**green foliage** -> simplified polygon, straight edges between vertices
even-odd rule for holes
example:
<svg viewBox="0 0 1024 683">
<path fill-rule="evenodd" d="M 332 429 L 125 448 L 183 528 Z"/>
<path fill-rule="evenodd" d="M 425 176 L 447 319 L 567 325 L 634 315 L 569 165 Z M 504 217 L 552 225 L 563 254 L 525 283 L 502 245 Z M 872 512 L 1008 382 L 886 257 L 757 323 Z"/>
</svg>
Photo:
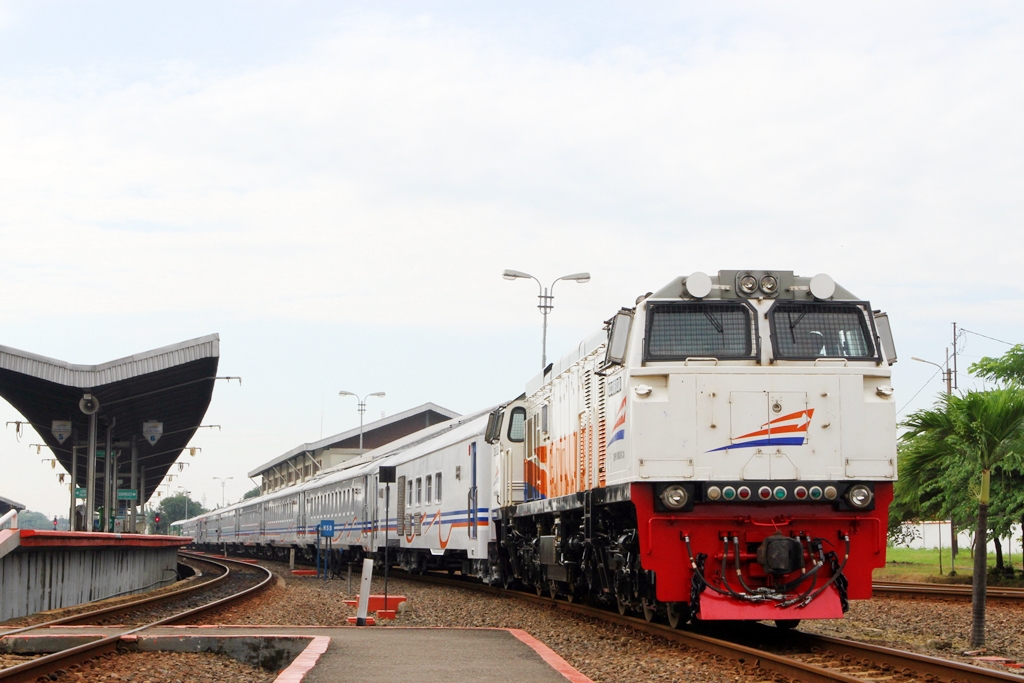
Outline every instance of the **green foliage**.
<svg viewBox="0 0 1024 683">
<path fill-rule="evenodd" d="M 256 497 L 260 495 L 260 488 L 257 486 L 251 489 L 244 494 L 242 498 L 244 500 L 250 499 Z"/>
<path fill-rule="evenodd" d="M 988 469 L 992 471 L 988 529 L 991 536 L 1005 537 L 1011 525 L 1024 514 L 1024 464 L 1020 455 L 1024 450 L 1024 390 L 1011 388 L 984 392 L 970 392 L 963 396 L 942 396 L 932 410 L 922 410 L 910 416 L 904 424 L 911 429 L 903 436 L 899 451 L 899 480 L 890 514 L 890 533 L 901 521 L 929 519 L 952 519 L 959 528 L 968 528 L 975 522 L 981 489 L 981 470 Z"/>
<path fill-rule="evenodd" d="M 921 508 L 936 506 L 941 514 L 956 517 L 967 514 L 973 501 L 976 505 L 975 530 L 976 548 L 973 573 L 971 646 L 976 647 L 985 643 L 985 589 L 988 557 L 984 550 L 986 535 L 1017 505 L 1017 496 L 1004 492 L 991 496 L 992 473 L 996 471 L 995 489 L 1005 489 L 998 474 L 1006 473 L 1011 480 L 1020 472 L 1024 447 L 1024 388 L 1012 387 L 983 392 L 968 392 L 962 396 L 946 395 L 941 397 L 932 410 L 917 411 L 904 422 L 909 431 L 903 436 L 904 458 L 900 471 L 905 478 L 902 485 L 908 488 L 902 495 L 918 494 Z M 980 476 L 980 486 L 974 486 Z"/>
<path fill-rule="evenodd" d="M 40 512 L 25 510 L 18 513 L 18 524 L 19 528 L 33 530 L 53 530 L 53 519 Z"/>
<path fill-rule="evenodd" d="M 159 528 L 161 532 L 166 532 L 172 523 L 208 512 L 200 503 L 183 494 L 179 494 L 163 498 L 158 508 L 161 518 Z M 187 518 L 186 515 L 186 500 L 187 502 Z"/>
<path fill-rule="evenodd" d="M 984 357 L 970 366 L 969 372 L 979 377 L 1008 384 L 1014 384 L 1020 386 L 1024 385 L 1024 344 L 1016 344 L 1007 353 L 998 358 Z"/>
</svg>

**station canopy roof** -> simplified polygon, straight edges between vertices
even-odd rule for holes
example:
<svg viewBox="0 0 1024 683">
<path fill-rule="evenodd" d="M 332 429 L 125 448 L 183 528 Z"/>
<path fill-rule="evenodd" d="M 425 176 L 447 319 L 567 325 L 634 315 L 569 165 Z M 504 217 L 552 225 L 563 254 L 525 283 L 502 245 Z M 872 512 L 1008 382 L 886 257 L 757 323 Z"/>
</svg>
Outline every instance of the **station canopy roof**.
<svg viewBox="0 0 1024 683">
<path fill-rule="evenodd" d="M 362 427 L 364 450 L 371 450 L 419 430 L 460 416 L 460 414 L 430 402 L 421 405 L 381 419 L 367 423 Z M 345 449 L 357 451 L 359 444 L 360 428 L 357 427 L 316 441 L 302 444 L 248 472 L 248 477 L 266 476 L 273 468 L 302 453 L 318 453 L 326 449 Z"/>
<path fill-rule="evenodd" d="M 107 424 L 112 424 L 112 441 L 121 453 L 118 463 L 119 476 L 124 479 L 130 476 L 130 443 L 133 436 L 138 436 L 138 462 L 146 468 L 145 488 L 139 495 L 140 504 L 147 501 L 199 427 L 211 401 L 219 358 L 219 335 L 213 334 L 97 365 L 78 365 L 0 346 L 0 395 L 25 417 L 67 472 L 72 471 L 72 443 L 79 445 L 75 482 L 82 488 L 86 483 L 89 416 L 81 411 L 79 404 L 85 394 L 91 394 L 99 402 L 97 440 L 97 449 L 105 446 Z M 163 433 L 153 446 L 142 437 L 142 424 L 148 421 L 163 422 Z M 71 421 L 74 435 L 61 443 L 52 432 L 52 421 Z M 96 488 L 96 505 L 103 505 L 103 487 L 101 483 Z M 97 459 L 98 480 L 103 474 L 103 461 Z"/>
</svg>

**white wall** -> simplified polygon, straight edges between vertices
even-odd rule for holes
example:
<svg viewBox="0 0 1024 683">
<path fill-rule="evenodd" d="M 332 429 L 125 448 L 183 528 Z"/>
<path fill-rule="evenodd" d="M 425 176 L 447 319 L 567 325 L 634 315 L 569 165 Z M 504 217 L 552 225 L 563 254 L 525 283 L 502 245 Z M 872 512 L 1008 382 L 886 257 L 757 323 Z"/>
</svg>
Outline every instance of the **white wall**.
<svg viewBox="0 0 1024 683">
<path fill-rule="evenodd" d="M 917 530 L 917 537 L 908 546 L 912 548 L 935 548 L 940 547 L 940 538 L 942 548 L 946 549 L 950 547 L 951 539 L 951 524 L 947 521 L 929 521 L 911 525 Z M 1022 552 L 1022 532 L 1020 524 L 1013 527 L 1009 538 L 1002 538 L 1004 554 L 1009 551 L 1019 558 Z M 971 529 L 957 528 L 957 537 L 960 550 L 969 555 L 972 542 Z M 990 540 L 988 544 L 988 549 L 990 553 L 995 553 L 995 543 Z M 1008 540 L 1012 541 L 1009 545 Z"/>
</svg>

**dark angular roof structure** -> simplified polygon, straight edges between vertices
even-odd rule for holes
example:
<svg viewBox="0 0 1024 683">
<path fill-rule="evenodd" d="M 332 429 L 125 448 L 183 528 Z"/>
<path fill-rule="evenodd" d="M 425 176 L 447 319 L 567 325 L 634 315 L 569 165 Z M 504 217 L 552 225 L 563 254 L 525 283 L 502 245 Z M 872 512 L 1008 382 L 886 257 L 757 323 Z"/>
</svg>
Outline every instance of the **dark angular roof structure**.
<svg viewBox="0 0 1024 683">
<path fill-rule="evenodd" d="M 210 405 L 219 359 L 219 335 L 213 334 L 98 365 L 76 365 L 5 347 L 0 345 L 0 394 L 32 425 L 63 467 L 70 473 L 72 465 L 72 442 L 79 445 L 76 481 L 84 487 L 87 464 L 83 444 L 88 440 L 89 418 L 78 405 L 85 394 L 91 394 L 99 403 L 97 440 L 101 449 L 106 437 L 106 426 L 112 424 L 112 440 L 123 453 L 129 453 L 132 436 L 138 436 L 138 462 L 146 468 L 146 485 L 139 497 L 140 505 L 147 500 L 194 435 Z M 75 433 L 62 445 L 50 431 L 54 420 L 71 421 Z M 163 434 L 153 446 L 142 437 L 142 424 L 147 421 L 163 422 Z M 122 478 L 131 459 L 123 454 L 118 463 Z M 96 505 L 104 505 L 102 487 L 96 486 Z"/>
</svg>

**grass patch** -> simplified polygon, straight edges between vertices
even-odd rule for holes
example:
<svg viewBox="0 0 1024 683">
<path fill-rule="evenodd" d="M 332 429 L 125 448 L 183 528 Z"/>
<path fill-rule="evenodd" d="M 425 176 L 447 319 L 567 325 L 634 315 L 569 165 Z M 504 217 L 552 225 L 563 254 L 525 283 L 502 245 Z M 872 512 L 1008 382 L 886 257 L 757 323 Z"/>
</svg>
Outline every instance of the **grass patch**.
<svg viewBox="0 0 1024 683">
<path fill-rule="evenodd" d="M 961 548 L 953 565 L 950 548 L 943 548 L 941 554 L 942 573 L 939 572 L 940 562 L 940 554 L 938 549 L 914 549 L 898 547 L 887 547 L 887 562 L 884 568 L 874 570 L 873 577 L 876 580 L 946 583 L 970 583 L 973 572 L 973 559 L 968 549 Z M 988 555 L 988 566 L 990 570 L 996 563 L 994 552 Z M 1021 568 L 1021 558 L 1018 553 L 1013 556 L 1014 568 Z M 1001 582 L 1004 585 L 1018 585 L 1019 581 L 1012 581 Z M 949 573 L 954 567 L 957 575 L 950 578 Z M 1004 564 L 1007 559 L 1004 554 Z"/>
</svg>

